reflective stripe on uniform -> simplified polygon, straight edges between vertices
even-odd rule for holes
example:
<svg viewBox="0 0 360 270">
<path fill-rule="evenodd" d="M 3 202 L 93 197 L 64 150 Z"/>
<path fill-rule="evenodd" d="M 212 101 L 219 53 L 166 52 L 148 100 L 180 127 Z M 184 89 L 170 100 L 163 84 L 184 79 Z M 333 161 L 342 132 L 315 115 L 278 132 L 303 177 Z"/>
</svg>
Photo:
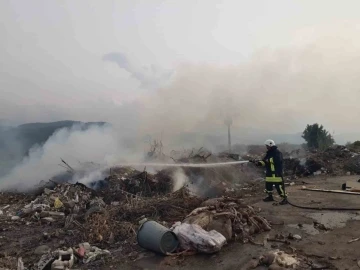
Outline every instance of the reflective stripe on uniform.
<svg viewBox="0 0 360 270">
<path fill-rule="evenodd" d="M 280 196 L 284 197 L 285 195 L 284 191 L 281 184 L 280 186 L 279 184 L 279 188 L 281 192 Z"/>
<path fill-rule="evenodd" d="M 275 169 L 274 162 L 273 158 L 271 158 L 269 159 L 272 175 L 272 177 L 275 177 Z"/>
<path fill-rule="evenodd" d="M 260 161 L 260 164 L 263 166 L 265 166 L 265 162 L 264 161 Z"/>
<path fill-rule="evenodd" d="M 266 177 L 266 182 L 280 183 L 282 182 L 282 178 L 280 177 Z"/>
</svg>

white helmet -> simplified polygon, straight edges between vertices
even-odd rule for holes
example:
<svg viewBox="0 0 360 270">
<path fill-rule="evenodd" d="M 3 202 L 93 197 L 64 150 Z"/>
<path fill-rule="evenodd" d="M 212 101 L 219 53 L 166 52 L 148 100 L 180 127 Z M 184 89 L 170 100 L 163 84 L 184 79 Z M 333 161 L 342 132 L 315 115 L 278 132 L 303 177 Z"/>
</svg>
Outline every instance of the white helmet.
<svg viewBox="0 0 360 270">
<path fill-rule="evenodd" d="M 265 145 L 270 147 L 275 146 L 275 142 L 273 140 L 269 139 L 265 141 Z"/>
</svg>

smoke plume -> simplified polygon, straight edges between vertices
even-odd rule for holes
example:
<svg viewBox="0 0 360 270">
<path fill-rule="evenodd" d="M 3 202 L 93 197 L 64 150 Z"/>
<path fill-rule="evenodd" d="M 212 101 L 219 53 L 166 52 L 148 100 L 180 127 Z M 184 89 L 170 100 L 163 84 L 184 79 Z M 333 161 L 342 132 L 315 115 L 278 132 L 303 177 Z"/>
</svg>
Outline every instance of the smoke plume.
<svg viewBox="0 0 360 270">
<path fill-rule="evenodd" d="M 65 128 L 58 131 L 48 139 L 46 143 L 42 146 L 37 146 L 30 150 L 30 154 L 7 175 L 0 180 L 0 189 L 14 188 L 23 191 L 31 188 L 42 180 L 46 181 L 59 174 L 64 173 L 65 169 L 60 166 L 62 157 L 76 171 L 82 172 L 82 163 L 87 162 L 92 162 L 99 165 L 93 170 L 89 170 L 82 175 L 75 175 L 73 180 L 88 184 L 95 180 L 99 180 L 103 179 L 101 171 L 109 167 L 124 161 L 136 161 L 140 159 L 133 150 L 135 148 L 129 149 L 124 143 L 123 138 L 119 136 L 120 133 L 111 126 L 93 126 L 83 131 L 78 125 L 71 128 Z"/>
<path fill-rule="evenodd" d="M 174 192 L 180 189 L 186 185 L 189 181 L 188 177 L 186 175 L 182 169 L 180 168 L 175 170 L 172 176 L 174 182 L 173 183 L 173 192 Z"/>
<path fill-rule="evenodd" d="M 113 62 L 117 64 L 120 68 L 125 70 L 128 72 L 136 79 L 141 83 L 141 87 L 148 89 L 155 89 L 167 83 L 171 76 L 173 72 L 171 71 L 166 71 L 154 65 L 147 67 L 137 65 L 134 61 L 130 61 L 128 57 L 123 53 L 113 52 L 103 56 L 103 60 Z"/>
<path fill-rule="evenodd" d="M 111 53 L 105 56 L 103 60 L 112 61 L 129 72 L 141 82 L 143 86 L 157 89 L 141 96 L 127 108 L 126 115 L 120 113 L 122 106 L 111 105 L 98 108 L 100 115 L 106 115 L 107 119 L 97 119 L 111 122 L 115 128 L 94 128 L 87 131 L 80 131 L 75 128 L 58 132 L 47 141 L 44 146 L 35 148 L 11 173 L 1 180 L 1 188 L 20 183 L 22 188 L 29 187 L 42 180 L 46 180 L 64 169 L 57 165 L 61 157 L 73 164 L 79 161 L 91 161 L 99 163 L 105 167 L 132 158 L 136 161 L 140 160 L 145 148 L 142 139 L 146 136 L 162 140 L 166 151 L 191 145 L 204 146 L 206 134 L 215 137 L 211 144 L 222 143 L 226 144 L 227 138 L 224 118 L 232 117 L 232 143 L 240 143 L 248 139 L 263 141 L 273 134 L 289 134 L 302 131 L 308 123 L 319 122 L 332 132 L 360 132 L 357 116 L 360 112 L 359 102 L 360 98 L 358 69 L 360 69 L 359 36 L 359 27 L 346 24 L 319 35 L 311 36 L 306 42 L 302 41 L 287 48 L 275 49 L 264 49 L 256 52 L 247 60 L 238 65 L 221 67 L 214 65 L 188 63 L 179 66 L 174 76 L 169 84 L 163 84 L 163 78 L 169 78 L 168 74 L 157 76 L 157 71 L 136 68 L 124 55 Z M 175 190 L 186 181 L 179 172 Z M 94 116 L 96 107 L 86 110 Z M 124 133 L 128 134 L 131 140 L 124 142 Z M 83 109 L 74 112 L 78 119 Z"/>
</svg>

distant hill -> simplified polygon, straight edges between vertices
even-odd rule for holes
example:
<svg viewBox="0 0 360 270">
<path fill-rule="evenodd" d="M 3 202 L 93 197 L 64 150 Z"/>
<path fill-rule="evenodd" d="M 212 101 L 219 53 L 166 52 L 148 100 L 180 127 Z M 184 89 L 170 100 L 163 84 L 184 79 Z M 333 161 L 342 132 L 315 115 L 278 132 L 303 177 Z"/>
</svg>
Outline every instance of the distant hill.
<svg viewBox="0 0 360 270">
<path fill-rule="evenodd" d="M 80 129 L 86 130 L 92 125 L 102 126 L 106 124 L 105 122 L 83 122 L 66 120 L 68 121 L 62 121 L 46 123 L 31 123 L 20 125 L 16 127 L 10 127 L 0 126 L 0 176 L 5 174 L 25 157 L 28 155 L 30 149 L 35 145 L 42 145 L 58 130 L 65 128 L 70 128 L 75 125 L 79 125 Z"/>
</svg>

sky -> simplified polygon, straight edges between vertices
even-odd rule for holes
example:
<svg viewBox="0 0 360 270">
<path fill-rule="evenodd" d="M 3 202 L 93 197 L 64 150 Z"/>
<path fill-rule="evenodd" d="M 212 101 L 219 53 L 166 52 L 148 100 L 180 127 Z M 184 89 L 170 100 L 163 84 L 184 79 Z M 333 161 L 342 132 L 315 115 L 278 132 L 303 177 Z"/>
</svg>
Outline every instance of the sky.
<svg viewBox="0 0 360 270">
<path fill-rule="evenodd" d="M 360 132 L 360 128 L 354 116 L 360 113 L 357 73 L 359 69 L 360 21 L 358 14 L 360 2 L 356 0 L 341 1 L 279 0 L 275 1 L 257 0 L 201 0 L 195 1 L 131 0 L 105 1 L 83 0 L 34 1 L 4 0 L 0 2 L 0 39 L 0 119 L 5 123 L 15 124 L 64 120 L 97 121 L 107 121 L 124 126 L 136 126 L 139 132 L 149 133 L 166 129 L 175 132 L 205 130 L 210 132 L 221 127 L 224 115 L 231 112 L 236 128 L 247 127 L 269 129 L 276 129 L 284 133 L 300 132 L 307 123 L 321 122 L 330 130 L 338 133 L 347 132 Z"/>
</svg>

